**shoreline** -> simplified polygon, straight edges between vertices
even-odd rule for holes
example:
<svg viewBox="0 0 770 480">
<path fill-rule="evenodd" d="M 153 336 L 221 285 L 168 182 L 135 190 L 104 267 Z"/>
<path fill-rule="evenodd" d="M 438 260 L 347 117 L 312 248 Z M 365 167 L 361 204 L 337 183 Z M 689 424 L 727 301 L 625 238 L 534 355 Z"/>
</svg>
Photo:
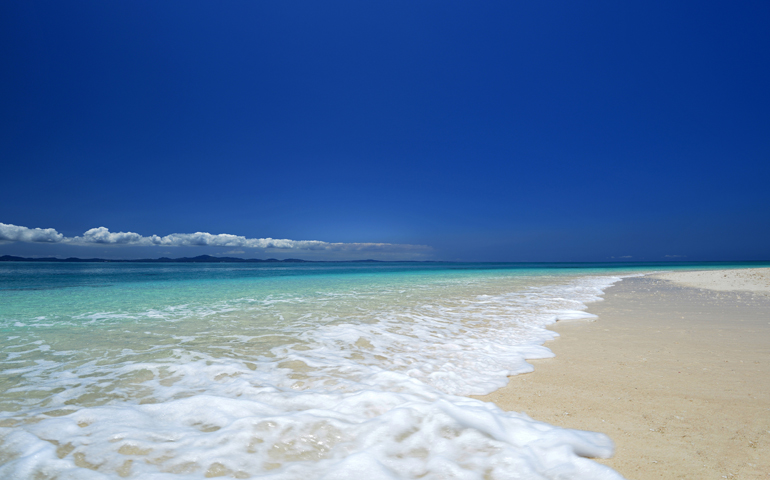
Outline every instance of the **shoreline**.
<svg viewBox="0 0 770 480">
<path fill-rule="evenodd" d="M 556 354 L 555 358 L 529 361 L 535 365 L 535 372 L 511 377 L 507 386 L 479 399 L 495 403 L 503 409 L 528 413 L 529 417 L 563 427 L 601 432 L 610 436 L 617 446 L 613 459 L 596 459 L 630 480 L 669 478 L 765 478 L 770 476 L 770 269 L 753 269 L 663 273 L 627 278 L 606 290 L 603 301 L 590 304 L 587 311 L 600 317 L 594 322 L 560 322 L 550 327 L 562 336 L 545 344 Z"/>
</svg>

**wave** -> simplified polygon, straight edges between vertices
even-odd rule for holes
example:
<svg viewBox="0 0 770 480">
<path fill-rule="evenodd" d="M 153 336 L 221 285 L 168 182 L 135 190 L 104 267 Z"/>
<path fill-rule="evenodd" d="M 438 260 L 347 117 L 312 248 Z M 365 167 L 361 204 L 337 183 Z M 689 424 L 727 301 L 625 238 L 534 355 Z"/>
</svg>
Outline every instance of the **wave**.
<svg viewBox="0 0 770 480">
<path fill-rule="evenodd" d="M 140 354 L 129 349 L 106 363 L 97 358 L 74 363 L 27 364 L 15 373 L 26 380 L 14 383 L 5 396 L 17 397 L 16 412 L 0 415 L 0 476 L 11 478 L 100 479 L 125 477 L 155 479 L 218 477 L 282 479 L 412 478 L 501 479 L 620 479 L 616 472 L 584 457 L 611 457 L 613 442 L 603 434 L 559 428 L 463 395 L 488 393 L 506 385 L 508 376 L 533 370 L 527 359 L 551 357 L 552 353 L 541 344 L 557 335 L 544 327 L 560 320 L 592 319 L 583 309 L 621 277 L 592 276 L 495 295 L 432 297 L 429 302 L 390 308 L 386 302 L 374 302 L 358 315 L 321 314 L 317 305 L 308 307 L 316 319 L 281 323 L 277 331 L 258 335 L 220 330 L 194 335 L 176 335 L 174 344 L 152 345 Z M 218 316 L 247 312 L 254 302 L 240 301 L 240 310 L 231 304 L 216 306 Z M 218 345 L 200 348 L 195 345 L 215 337 Z M 181 309 L 177 309 L 169 325 L 176 326 Z M 25 345 L 28 351 L 39 349 L 43 342 Z M 357 296 L 350 294 L 348 299 L 354 307 Z M 407 295 L 406 289 L 388 295 Z M 106 312 L 94 318 L 112 318 Z"/>
</svg>

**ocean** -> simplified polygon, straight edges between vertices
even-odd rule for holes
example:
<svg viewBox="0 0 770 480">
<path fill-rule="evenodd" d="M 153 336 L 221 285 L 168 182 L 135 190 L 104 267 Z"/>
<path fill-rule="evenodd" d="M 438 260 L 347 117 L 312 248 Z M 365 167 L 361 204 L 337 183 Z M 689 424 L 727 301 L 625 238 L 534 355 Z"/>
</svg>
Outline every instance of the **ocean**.
<svg viewBox="0 0 770 480">
<path fill-rule="evenodd" d="M 193 479 L 213 477 L 283 479 L 619 479 L 619 474 L 587 458 L 612 456 L 613 440 L 600 433 L 562 429 L 466 396 L 491 392 L 507 384 L 507 376 L 532 371 L 526 360 L 553 356 L 542 344 L 558 335 L 545 328 L 554 322 L 593 320 L 585 305 L 600 300 L 603 291 L 626 276 L 672 268 L 668 265 L 404 263 L 188 264 L 113 263 L 0 263 L 0 479 Z M 676 268 L 726 267 L 714 264 Z"/>
</svg>

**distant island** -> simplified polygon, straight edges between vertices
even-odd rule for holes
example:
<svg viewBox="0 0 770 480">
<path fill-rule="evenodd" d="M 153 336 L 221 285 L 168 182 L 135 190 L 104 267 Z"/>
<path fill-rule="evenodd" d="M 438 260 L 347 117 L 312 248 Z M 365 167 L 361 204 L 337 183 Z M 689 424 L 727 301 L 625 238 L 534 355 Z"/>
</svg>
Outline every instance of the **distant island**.
<svg viewBox="0 0 770 480">
<path fill-rule="evenodd" d="M 165 257 L 154 259 L 106 259 L 96 258 L 84 259 L 73 257 L 63 259 L 54 257 L 36 258 L 28 258 L 8 255 L 0 256 L 0 262 L 48 262 L 71 263 L 102 263 L 106 262 L 113 263 L 267 263 L 320 263 L 329 261 L 315 261 L 291 258 L 281 260 L 273 258 L 267 259 L 247 259 L 232 257 L 217 257 L 209 255 L 202 255 L 194 257 L 171 258 Z M 366 260 L 344 261 L 339 262 L 380 262 L 379 260 L 367 259 Z"/>
</svg>

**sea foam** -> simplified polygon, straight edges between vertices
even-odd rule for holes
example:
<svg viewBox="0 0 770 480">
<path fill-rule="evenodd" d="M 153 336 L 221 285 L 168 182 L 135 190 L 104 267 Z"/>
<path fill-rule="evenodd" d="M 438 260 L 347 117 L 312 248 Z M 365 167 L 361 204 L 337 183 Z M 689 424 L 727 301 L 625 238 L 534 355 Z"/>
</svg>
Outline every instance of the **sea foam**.
<svg viewBox="0 0 770 480">
<path fill-rule="evenodd" d="M 282 479 L 536 479 L 621 479 L 616 472 L 584 457 L 611 457 L 614 443 L 604 434 L 559 428 L 464 396 L 488 393 L 507 384 L 507 376 L 533 371 L 527 360 L 553 356 L 542 344 L 557 335 L 544 327 L 558 321 L 593 318 L 582 310 L 620 277 L 589 276 L 497 294 L 452 298 L 432 297 L 431 303 L 412 303 L 408 308 L 370 307 L 359 315 L 313 315 L 312 311 L 268 333 L 207 332 L 162 338 L 161 344 L 120 350 L 108 362 L 97 358 L 75 360 L 76 350 L 40 351 L 50 344 L 37 341 L 18 346 L 17 355 L 43 355 L 42 359 L 20 363 L 13 371 L 18 380 L 4 395 L 12 409 L 0 416 L 0 477 L 63 479 L 167 479 L 216 477 Z M 246 302 L 208 306 L 203 314 L 181 305 L 172 312 L 148 310 L 148 318 L 166 320 L 177 329 L 185 315 L 222 317 L 249 310 Z M 87 320 L 125 321 L 125 314 L 101 312 Z M 214 350 L 195 346 L 216 334 L 220 341 Z M 347 296 L 354 306 L 361 291 Z M 335 303 L 334 294 L 322 301 Z M 267 302 L 290 301 L 271 298 Z"/>
</svg>

